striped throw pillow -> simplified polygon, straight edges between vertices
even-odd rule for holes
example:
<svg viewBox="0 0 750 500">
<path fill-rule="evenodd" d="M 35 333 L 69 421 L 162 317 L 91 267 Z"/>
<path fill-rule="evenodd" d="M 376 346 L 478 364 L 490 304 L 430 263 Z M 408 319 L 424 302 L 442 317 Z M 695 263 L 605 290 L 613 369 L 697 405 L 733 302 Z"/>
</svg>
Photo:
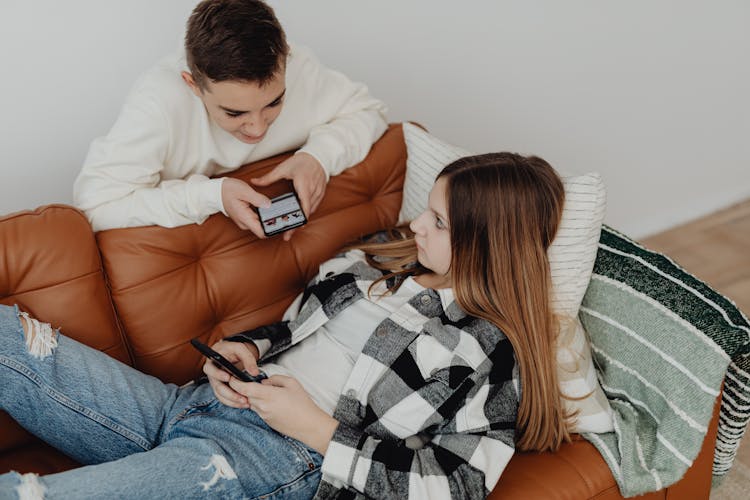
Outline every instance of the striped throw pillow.
<svg viewBox="0 0 750 500">
<path fill-rule="evenodd" d="M 591 173 L 563 179 L 566 199 L 558 232 L 548 252 L 552 282 L 551 306 L 560 319 L 562 327 L 558 340 L 558 375 L 563 393 L 573 399 L 564 399 L 566 409 L 577 413 L 577 418 L 572 428 L 576 432 L 606 432 L 612 429 L 612 416 L 611 409 L 597 379 L 586 334 L 577 317 L 579 308 L 587 287 L 596 255 L 598 241 L 605 210 L 605 189 L 599 173 Z M 400 223 L 412 220 L 426 209 L 429 192 L 438 173 L 452 161 L 472 153 L 441 140 L 413 124 L 403 123 L 403 129 L 407 152 L 407 162 L 402 205 L 399 217 Z"/>
</svg>

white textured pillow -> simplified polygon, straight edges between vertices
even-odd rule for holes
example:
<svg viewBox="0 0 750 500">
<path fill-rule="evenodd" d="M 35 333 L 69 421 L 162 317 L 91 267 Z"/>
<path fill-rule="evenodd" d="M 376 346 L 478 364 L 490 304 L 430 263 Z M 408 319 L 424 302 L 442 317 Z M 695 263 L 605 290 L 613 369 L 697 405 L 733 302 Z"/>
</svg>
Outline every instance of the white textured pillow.
<svg viewBox="0 0 750 500">
<path fill-rule="evenodd" d="M 585 332 L 577 316 L 580 306 L 591 276 L 605 210 L 605 189 L 599 173 L 589 173 L 583 175 L 564 178 L 565 200 L 561 222 L 556 236 L 548 252 L 552 283 L 551 305 L 555 313 L 562 318 L 562 326 L 558 341 L 558 375 L 563 393 L 570 397 L 583 398 L 578 400 L 564 399 L 567 409 L 578 411 L 578 418 L 573 428 L 574 432 L 606 432 L 612 430 L 612 411 L 598 382 Z M 404 122 L 403 129 L 407 152 L 407 162 L 402 205 L 399 217 L 400 223 L 412 220 L 426 209 L 428 196 L 437 175 L 445 166 L 459 158 L 473 154 L 438 139 L 417 126 Z"/>
</svg>

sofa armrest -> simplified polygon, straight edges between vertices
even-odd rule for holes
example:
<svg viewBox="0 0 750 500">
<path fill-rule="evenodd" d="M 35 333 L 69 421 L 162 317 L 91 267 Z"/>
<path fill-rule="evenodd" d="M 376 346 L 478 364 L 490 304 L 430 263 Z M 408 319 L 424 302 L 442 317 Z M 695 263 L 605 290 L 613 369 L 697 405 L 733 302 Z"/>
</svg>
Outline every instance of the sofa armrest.
<svg viewBox="0 0 750 500">
<path fill-rule="evenodd" d="M 23 310 L 63 331 L 67 335 L 105 352 L 122 361 L 130 364 L 130 356 L 117 322 L 105 279 L 100 256 L 91 228 L 85 216 L 73 207 L 62 205 L 50 205 L 33 210 L 15 213 L 0 218 L 0 303 L 9 305 L 16 304 Z M 6 415 L 0 411 L 0 450 L 6 450 L 29 440 Z"/>
<path fill-rule="evenodd" d="M 564 444 L 557 453 L 518 453 L 512 458 L 488 500 L 511 498 L 572 499 L 620 500 L 624 499 L 607 464 L 593 445 L 577 435 L 573 442 Z M 713 416 L 698 456 L 681 480 L 666 488 L 637 497 L 640 500 L 674 500 L 690 498 L 709 499 L 712 477 L 712 466 L 718 426 L 721 395 L 716 400 Z"/>
</svg>

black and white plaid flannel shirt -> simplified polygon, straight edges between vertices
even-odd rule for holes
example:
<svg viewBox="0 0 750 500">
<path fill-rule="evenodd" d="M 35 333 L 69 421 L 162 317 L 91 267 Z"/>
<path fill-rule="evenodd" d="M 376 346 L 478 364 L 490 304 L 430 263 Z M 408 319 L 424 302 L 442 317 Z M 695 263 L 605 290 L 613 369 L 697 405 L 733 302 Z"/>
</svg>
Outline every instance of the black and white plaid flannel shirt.
<svg viewBox="0 0 750 500">
<path fill-rule="evenodd" d="M 424 289 L 381 323 L 367 341 L 344 387 L 333 416 L 340 422 L 326 453 L 322 468 L 322 480 L 315 498 L 417 498 L 433 500 L 444 498 L 485 498 L 495 485 L 514 451 L 514 436 L 520 389 L 513 349 L 504 334 L 492 323 L 466 315 L 452 299 L 452 292 Z M 366 264 L 362 251 L 354 250 L 322 264 L 319 274 L 289 308 L 284 321 L 232 336 L 226 340 L 253 341 L 258 347 L 263 361 L 302 341 L 342 310 L 367 295 L 371 283 L 383 274 Z"/>
</svg>

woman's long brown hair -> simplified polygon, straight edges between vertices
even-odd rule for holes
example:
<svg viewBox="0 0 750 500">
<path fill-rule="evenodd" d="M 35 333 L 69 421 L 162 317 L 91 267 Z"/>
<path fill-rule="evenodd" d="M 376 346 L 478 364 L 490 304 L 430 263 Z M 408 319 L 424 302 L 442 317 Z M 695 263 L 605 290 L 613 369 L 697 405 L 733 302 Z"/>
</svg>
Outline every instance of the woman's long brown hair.
<svg viewBox="0 0 750 500">
<path fill-rule="evenodd" d="M 451 268 L 452 286 L 456 300 L 467 314 L 490 321 L 501 329 L 513 345 L 520 372 L 522 396 L 517 421 L 517 447 L 522 450 L 555 450 L 570 436 L 556 370 L 555 341 L 560 327 L 550 307 L 551 280 L 547 252 L 559 225 L 564 201 L 563 184 L 548 162 L 538 157 L 525 157 L 510 153 L 492 153 L 462 158 L 444 168 L 437 178 L 445 178 L 451 245 Z M 391 242 L 358 245 L 368 256 L 368 261 L 376 267 L 390 271 L 383 279 L 393 276 L 421 274 L 430 271 L 416 264 L 417 252 L 413 236 L 405 227 L 391 232 Z"/>
</svg>

